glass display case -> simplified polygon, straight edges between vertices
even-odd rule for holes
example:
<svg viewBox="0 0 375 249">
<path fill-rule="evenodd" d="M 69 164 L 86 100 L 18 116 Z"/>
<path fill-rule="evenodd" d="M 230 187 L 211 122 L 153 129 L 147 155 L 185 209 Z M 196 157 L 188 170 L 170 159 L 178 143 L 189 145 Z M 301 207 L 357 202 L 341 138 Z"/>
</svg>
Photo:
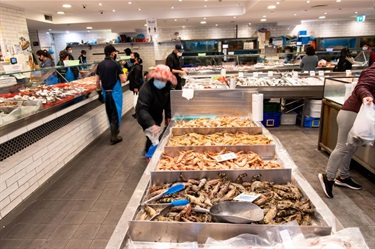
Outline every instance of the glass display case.
<svg viewBox="0 0 375 249">
<path fill-rule="evenodd" d="M 322 108 L 320 126 L 320 132 L 319 136 L 318 149 L 331 153 L 336 145 L 338 128 L 336 119 L 339 112 L 346 99 L 350 96 L 355 86 L 358 81 L 358 77 L 332 77 L 325 79 L 324 88 L 324 97 L 322 101 Z M 373 160 L 375 153 L 375 147 L 371 146 L 367 147 L 359 147 L 353 157 L 355 161 L 373 173 L 375 173 L 375 161 Z"/>
<path fill-rule="evenodd" d="M 5 126 L 12 128 L 12 124 L 38 113 L 45 112 L 53 107 L 60 106 L 56 110 L 78 102 L 83 99 L 96 89 L 95 77 L 93 77 L 97 63 L 92 63 L 76 66 L 58 67 L 29 70 L 18 70 L 22 67 L 19 65 L 2 65 L 0 73 L 0 127 L 2 128 Z M 77 72 L 76 78 L 69 81 L 65 78 L 67 72 L 72 71 L 73 67 Z M 47 112 L 51 115 L 51 110 Z M 4 129 L 0 131 L 6 132 Z"/>
</svg>

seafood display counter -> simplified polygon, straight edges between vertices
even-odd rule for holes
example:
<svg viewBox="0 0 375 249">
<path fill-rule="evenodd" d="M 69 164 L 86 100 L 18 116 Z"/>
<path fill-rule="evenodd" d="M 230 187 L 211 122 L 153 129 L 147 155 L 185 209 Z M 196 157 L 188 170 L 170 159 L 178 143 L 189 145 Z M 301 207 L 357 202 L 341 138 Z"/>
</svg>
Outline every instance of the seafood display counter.
<svg viewBox="0 0 375 249">
<path fill-rule="evenodd" d="M 165 242 L 175 242 L 194 241 L 201 245 L 210 237 L 216 239 L 227 239 L 245 233 L 258 234 L 294 220 L 293 224 L 307 235 L 326 235 L 342 227 L 328 208 L 300 173 L 280 142 L 259 122 L 251 122 L 252 127 L 236 127 L 239 123 L 248 122 L 252 95 L 254 91 L 246 90 L 240 91 L 232 90 L 202 91 L 196 94 L 188 106 L 182 107 L 183 100 L 179 91 L 171 94 L 173 120 L 168 127 L 129 202 L 106 248 L 128 248 L 131 241 Z M 238 224 L 224 223 L 210 212 L 201 213 L 198 208 L 208 208 L 224 201 L 231 202 L 245 195 L 248 199 L 250 193 L 257 195 L 254 203 L 263 209 L 264 217 L 248 224 Z M 234 151 L 239 153 L 236 157 L 241 160 L 227 159 L 222 160 L 228 164 L 224 168 L 218 163 L 217 156 L 223 156 L 222 151 L 227 156 L 229 151 Z M 183 117 L 189 117 L 193 123 L 205 124 L 207 128 L 190 126 L 185 129 Z M 234 128 L 229 121 L 226 127 L 207 127 L 221 119 L 235 122 Z M 208 143 L 218 140 L 221 145 L 191 146 L 196 140 Z M 158 166 L 163 160 L 178 167 L 161 170 Z M 184 187 L 163 197 L 163 192 L 180 184 Z M 246 140 L 261 141 L 260 145 L 242 144 L 242 137 Z M 167 207 L 180 200 L 185 201 L 184 206 Z M 210 117 L 204 108 L 197 109 L 200 104 L 204 106 L 210 105 Z M 241 139 L 227 135 L 223 135 L 227 133 L 237 134 Z M 278 167 L 266 167 L 270 162 Z M 251 157 L 244 156 L 251 151 Z M 185 145 L 178 146 L 177 142 L 181 142 Z M 192 139 L 186 137 L 187 133 L 191 135 Z M 160 211 L 168 208 L 170 212 Z M 229 145 L 235 140 L 236 145 Z M 191 164 L 190 168 L 183 167 Z M 172 142 L 174 146 L 167 146 Z M 253 169 L 250 165 L 257 165 Z"/>
<path fill-rule="evenodd" d="M 336 119 L 339 111 L 354 87 L 358 79 L 357 77 L 335 77 L 333 78 L 326 78 L 325 82 L 324 97 L 322 104 L 322 108 L 320 132 L 319 138 L 318 149 L 327 151 L 328 153 L 332 152 L 336 145 L 338 128 Z M 353 156 L 353 159 L 368 170 L 375 174 L 375 159 L 374 161 L 375 150 L 375 146 L 370 146 L 366 147 L 359 147 Z"/>
</svg>

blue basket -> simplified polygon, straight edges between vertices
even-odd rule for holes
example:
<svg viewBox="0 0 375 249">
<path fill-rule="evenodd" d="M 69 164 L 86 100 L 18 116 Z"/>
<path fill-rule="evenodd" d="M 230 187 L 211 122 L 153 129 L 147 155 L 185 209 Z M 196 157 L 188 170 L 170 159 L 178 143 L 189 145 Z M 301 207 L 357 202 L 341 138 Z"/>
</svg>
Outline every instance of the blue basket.
<svg viewBox="0 0 375 249">
<path fill-rule="evenodd" d="M 273 113 L 274 112 L 270 112 L 268 113 L 264 113 L 263 115 L 263 119 L 262 124 L 266 127 L 276 127 L 280 126 L 281 118 L 281 112 Z"/>
<path fill-rule="evenodd" d="M 305 127 L 314 128 L 318 128 L 320 125 L 320 118 L 314 118 L 307 116 L 304 118 L 304 122 L 303 126 Z"/>
</svg>

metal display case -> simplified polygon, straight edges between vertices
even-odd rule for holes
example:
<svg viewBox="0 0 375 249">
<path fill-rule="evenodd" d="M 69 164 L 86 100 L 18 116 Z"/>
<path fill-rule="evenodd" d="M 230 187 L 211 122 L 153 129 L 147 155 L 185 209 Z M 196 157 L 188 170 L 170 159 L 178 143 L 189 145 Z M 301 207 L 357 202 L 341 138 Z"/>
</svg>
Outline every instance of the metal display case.
<svg viewBox="0 0 375 249">
<path fill-rule="evenodd" d="M 338 128 L 336 119 L 339 111 L 347 97 L 350 95 L 353 88 L 353 83 L 355 84 L 359 78 L 356 77 L 336 77 L 332 78 L 326 78 L 324 88 L 324 98 L 322 102 L 322 108 L 321 121 L 318 149 L 327 151 L 328 153 L 332 152 L 336 145 Z M 375 147 L 371 146 L 369 147 L 359 147 L 353 157 L 354 160 L 371 172 L 375 174 Z"/>
<path fill-rule="evenodd" d="M 136 221 L 139 207 L 143 201 L 151 184 L 158 183 L 173 182 L 177 180 L 182 172 L 176 171 L 163 172 L 154 170 L 163 152 L 166 148 L 167 140 L 175 121 L 172 121 L 169 125 L 151 160 L 137 186 L 106 248 L 111 249 L 127 248 L 129 240 L 150 241 L 158 242 L 163 241 L 173 242 L 190 241 L 195 241 L 202 243 L 209 237 L 220 239 L 226 239 L 244 233 L 252 233 L 257 234 L 275 225 L 239 224 L 213 223 L 160 222 Z M 316 209 L 316 213 L 313 226 L 301 227 L 304 234 L 324 235 L 329 234 L 332 230 L 341 229 L 341 225 L 318 195 L 301 175 L 286 151 L 276 137 L 272 136 L 259 122 L 255 122 L 258 127 L 262 127 L 262 133 L 274 141 L 277 158 L 284 163 L 285 169 L 255 170 L 233 170 L 225 171 L 229 177 L 235 178 L 240 174 L 246 172 L 249 178 L 257 174 L 261 173 L 264 179 L 281 183 L 291 182 L 300 187 L 304 196 L 308 197 Z M 171 91 L 172 116 L 178 118 L 188 115 L 204 116 L 208 113 L 218 115 L 229 115 L 248 116 L 251 109 L 251 97 L 254 90 L 228 90 L 198 91 L 194 94 L 194 98 L 188 101 L 181 96 L 181 91 Z M 199 178 L 203 177 L 212 178 L 218 175 L 218 171 L 185 171 L 181 174 L 187 177 Z"/>
</svg>

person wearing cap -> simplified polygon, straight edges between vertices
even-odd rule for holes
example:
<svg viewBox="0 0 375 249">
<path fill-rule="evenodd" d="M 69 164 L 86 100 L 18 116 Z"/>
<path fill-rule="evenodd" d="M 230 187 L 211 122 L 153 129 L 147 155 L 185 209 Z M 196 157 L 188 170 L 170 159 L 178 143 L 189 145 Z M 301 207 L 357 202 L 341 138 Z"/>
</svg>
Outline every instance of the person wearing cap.
<svg viewBox="0 0 375 249">
<path fill-rule="evenodd" d="M 180 90 L 182 89 L 181 80 L 182 82 L 181 76 L 186 74 L 184 70 L 182 69 L 180 64 L 179 57 L 181 57 L 183 52 L 184 52 L 183 48 L 181 44 L 176 44 L 174 49 L 171 54 L 168 55 L 166 59 L 166 64 L 170 69 L 177 79 L 177 84 L 175 88 L 176 90 Z"/>
<path fill-rule="evenodd" d="M 140 89 L 136 106 L 136 117 L 138 122 L 144 130 L 151 129 L 154 134 L 158 136 L 163 119 L 163 111 L 165 118 L 165 125 L 167 126 L 171 118 L 170 91 L 172 86 L 177 85 L 177 80 L 173 73 L 172 74 L 168 66 L 164 65 L 157 65 L 154 70 L 150 71 L 146 77 L 146 81 Z M 145 151 L 146 153 L 152 144 L 151 140 L 147 137 Z"/>
<path fill-rule="evenodd" d="M 122 137 L 119 134 L 119 130 L 122 114 L 122 96 L 123 96 L 121 83 L 125 83 L 127 79 L 123 72 L 120 64 L 116 60 L 117 54 L 118 52 L 113 45 L 107 45 L 104 49 L 105 55 L 105 59 L 98 64 L 96 73 L 97 75 L 96 83 L 97 85 L 97 92 L 99 96 L 99 101 L 105 104 L 106 111 L 110 127 L 111 133 L 110 143 L 113 145 L 122 141 Z"/>
</svg>

